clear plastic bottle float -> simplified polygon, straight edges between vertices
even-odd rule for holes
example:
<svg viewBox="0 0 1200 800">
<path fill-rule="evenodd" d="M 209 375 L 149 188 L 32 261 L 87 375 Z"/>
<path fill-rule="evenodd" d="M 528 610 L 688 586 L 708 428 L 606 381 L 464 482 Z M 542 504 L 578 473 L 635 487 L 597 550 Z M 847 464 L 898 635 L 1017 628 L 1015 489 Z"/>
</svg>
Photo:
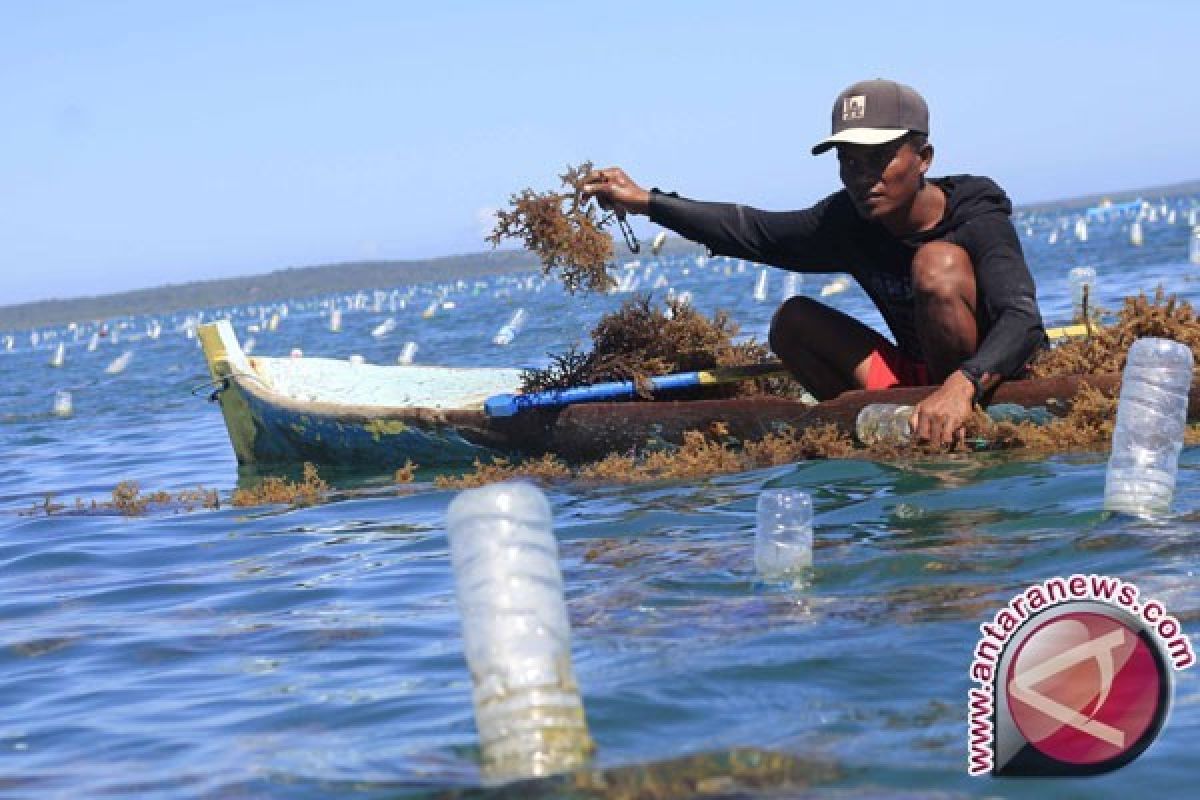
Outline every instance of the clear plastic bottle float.
<svg viewBox="0 0 1200 800">
<path fill-rule="evenodd" d="M 52 410 L 54 415 L 60 417 L 70 417 L 73 413 L 73 401 L 71 392 L 63 390 L 55 392 Z"/>
<path fill-rule="evenodd" d="M 538 488 L 526 483 L 501 483 L 462 492 L 449 504 L 446 522 L 466 659 L 471 676 L 476 723 L 479 734 L 485 780 L 494 783 L 573 770 L 585 766 L 593 747 L 571 661 L 570 631 L 549 502 Z"/>
<path fill-rule="evenodd" d="M 376 326 L 371 332 L 372 337 L 379 339 L 385 337 L 397 328 L 394 318 L 388 317 Z"/>
<path fill-rule="evenodd" d="M 414 362 L 415 356 L 418 350 L 418 345 L 414 340 L 406 342 L 397 358 L 397 363 L 401 365 L 410 365 Z"/>
<path fill-rule="evenodd" d="M 1188 399 L 1194 368 L 1193 354 L 1187 345 L 1169 339 L 1143 338 L 1134 342 L 1129 351 L 1123 377 L 1106 477 L 1104 506 L 1106 510 L 1124 512 L 1147 517 L 1168 514 L 1173 497 L 1179 458 L 1186 424 Z"/>
<path fill-rule="evenodd" d="M 1085 302 L 1088 315 L 1096 308 L 1096 296 L 1095 289 L 1097 282 L 1097 274 L 1095 268 L 1088 266 L 1080 266 L 1070 270 L 1068 274 L 1068 280 L 1073 320 L 1083 320 L 1085 315 Z"/>
<path fill-rule="evenodd" d="M 506 346 L 512 343 L 516 336 L 524 327 L 528 317 L 527 313 L 524 308 L 518 308 L 513 314 L 507 323 L 499 329 L 493 338 L 493 344 L 500 346 Z"/>
<path fill-rule="evenodd" d="M 802 274 L 789 272 L 784 277 L 780 297 L 781 301 L 785 301 L 796 295 L 800 294 L 800 288 L 802 284 Z"/>
<path fill-rule="evenodd" d="M 759 270 L 752 296 L 756 302 L 763 302 L 767 299 L 768 275 L 766 268 Z"/>
<path fill-rule="evenodd" d="M 133 351 L 129 350 L 124 352 L 110 363 L 105 369 L 105 373 L 111 375 L 120 374 L 127 368 L 133 357 Z"/>
<path fill-rule="evenodd" d="M 825 297 L 840 293 L 849 288 L 849 281 L 844 277 L 837 277 L 821 288 L 820 292 L 820 296 Z"/>
<path fill-rule="evenodd" d="M 864 406 L 856 417 L 855 432 L 857 440 L 862 444 L 868 446 L 878 444 L 905 445 L 911 442 L 913 432 L 910 423 L 914 407 L 909 405 L 877 403 Z"/>
<path fill-rule="evenodd" d="M 651 252 L 653 256 L 658 256 L 662 249 L 667 239 L 667 231 L 660 231 L 654 238 L 651 245 Z"/>
<path fill-rule="evenodd" d="M 813 513 L 811 497 L 802 491 L 792 489 L 764 490 L 758 497 L 754 558 L 756 569 L 765 580 L 775 581 L 798 577 L 802 570 L 812 566 L 813 529 L 812 524 Z"/>
</svg>

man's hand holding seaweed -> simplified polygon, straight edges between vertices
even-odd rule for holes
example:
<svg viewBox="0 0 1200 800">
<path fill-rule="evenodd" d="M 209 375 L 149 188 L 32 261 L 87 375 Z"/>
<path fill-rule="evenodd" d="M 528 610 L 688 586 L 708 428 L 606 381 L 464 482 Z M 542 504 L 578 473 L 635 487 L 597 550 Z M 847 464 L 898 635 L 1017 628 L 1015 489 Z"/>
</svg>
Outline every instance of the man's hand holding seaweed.
<svg viewBox="0 0 1200 800">
<path fill-rule="evenodd" d="M 650 193 L 638 185 L 620 167 L 610 167 L 590 172 L 584 179 L 581 186 L 584 202 L 594 196 L 603 209 L 616 211 L 620 215 L 627 213 L 642 215 L 648 214 Z"/>
</svg>

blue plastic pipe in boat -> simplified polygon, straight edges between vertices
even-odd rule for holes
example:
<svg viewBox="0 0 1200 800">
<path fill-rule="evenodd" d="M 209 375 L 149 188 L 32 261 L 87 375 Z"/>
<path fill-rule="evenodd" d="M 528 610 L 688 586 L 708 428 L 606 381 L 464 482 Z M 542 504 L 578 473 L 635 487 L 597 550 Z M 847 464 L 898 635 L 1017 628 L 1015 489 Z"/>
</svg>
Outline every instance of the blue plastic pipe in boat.
<svg viewBox="0 0 1200 800">
<path fill-rule="evenodd" d="M 485 399 L 484 410 L 488 417 L 507 417 L 532 409 L 552 409 L 580 403 L 632 399 L 637 396 L 637 387 L 633 381 L 620 381 L 524 394 L 499 394 Z M 647 382 L 649 390 L 653 392 L 685 389 L 732 382 L 784 372 L 785 368 L 779 362 L 739 367 L 731 367 L 651 377 Z"/>
</svg>

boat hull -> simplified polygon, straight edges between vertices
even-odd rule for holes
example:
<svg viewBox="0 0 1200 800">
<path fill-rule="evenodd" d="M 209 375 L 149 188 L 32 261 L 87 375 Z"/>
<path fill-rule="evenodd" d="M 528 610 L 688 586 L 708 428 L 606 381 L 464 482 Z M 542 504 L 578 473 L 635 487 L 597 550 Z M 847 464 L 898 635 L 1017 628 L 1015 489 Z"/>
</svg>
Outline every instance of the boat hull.
<svg viewBox="0 0 1200 800">
<path fill-rule="evenodd" d="M 682 443 L 685 432 L 711 429 L 716 425 L 736 440 L 755 440 L 772 433 L 830 424 L 852 434 L 858 411 L 870 403 L 916 404 L 937 387 L 848 392 L 815 406 L 780 397 L 752 397 L 710 400 L 588 403 L 553 411 L 535 411 L 508 418 L 488 418 L 480 407 L 455 409 L 395 408 L 298 401 L 275 392 L 251 375 L 252 368 L 239 353 L 227 327 L 222 336 L 201 328 L 201 339 L 214 378 L 220 385 L 215 395 L 219 401 L 239 464 L 294 464 L 304 462 L 369 469 L 397 468 L 410 461 L 420 467 L 462 467 L 493 456 L 516 458 L 550 453 L 572 464 L 599 459 L 612 452 L 625 453 L 649 447 Z M 1029 408 L 1044 407 L 1054 413 L 1065 413 L 1081 383 L 1109 392 L 1119 386 L 1119 375 L 1093 375 L 1004 382 L 993 395 L 992 403 L 1012 403 Z M 1200 419 L 1200 387 L 1191 390 L 1188 418 Z"/>
</svg>

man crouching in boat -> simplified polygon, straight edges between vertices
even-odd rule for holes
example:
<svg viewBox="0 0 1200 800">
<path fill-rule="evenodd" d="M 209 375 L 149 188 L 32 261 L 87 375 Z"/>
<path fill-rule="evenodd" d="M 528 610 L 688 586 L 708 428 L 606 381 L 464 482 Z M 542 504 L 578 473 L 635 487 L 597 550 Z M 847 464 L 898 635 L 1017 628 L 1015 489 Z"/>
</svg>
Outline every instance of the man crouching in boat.
<svg viewBox="0 0 1200 800">
<path fill-rule="evenodd" d="M 733 204 L 700 202 L 638 186 L 619 168 L 601 169 L 586 177 L 584 194 L 620 211 L 648 215 L 653 221 L 709 248 L 715 254 L 746 259 L 798 272 L 846 272 L 854 276 L 878 308 L 895 338 L 895 343 L 850 316 L 807 297 L 793 296 L 774 314 L 769 335 L 770 346 L 801 383 L 821 401 L 851 389 L 882 389 L 900 386 L 941 385 L 915 407 L 911 424 L 918 438 L 947 445 L 960 433 L 978 399 L 1002 380 L 1019 375 L 1046 340 L 1033 282 L 1010 218 L 1012 206 L 1004 191 L 988 178 L 965 175 L 925 179 L 933 158 L 926 103 L 914 89 L 887 80 L 871 80 L 852 85 L 838 96 L 833 111 L 832 134 L 812 148 L 814 156 L 836 147 L 843 189 L 805 210 L 770 212 Z"/>
</svg>

